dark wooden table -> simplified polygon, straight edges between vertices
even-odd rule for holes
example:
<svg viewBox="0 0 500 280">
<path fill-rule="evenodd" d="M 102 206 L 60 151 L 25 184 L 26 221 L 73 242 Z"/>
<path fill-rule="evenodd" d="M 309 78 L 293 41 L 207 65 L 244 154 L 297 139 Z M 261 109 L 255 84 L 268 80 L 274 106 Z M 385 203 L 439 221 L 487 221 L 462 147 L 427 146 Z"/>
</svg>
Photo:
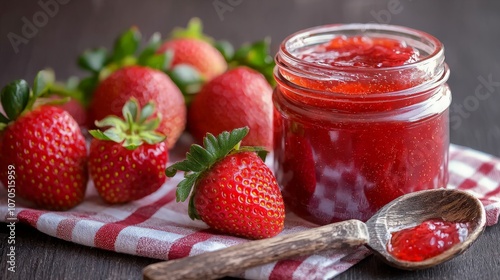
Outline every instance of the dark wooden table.
<svg viewBox="0 0 500 280">
<path fill-rule="evenodd" d="M 500 1 L 433 1 L 391 0 L 375 1 L 353 0 L 338 1 L 320 0 L 268 1 L 234 0 L 134 1 L 112 0 L 41 0 L 42 3 L 57 3 L 57 9 L 46 18 L 40 17 L 35 31 L 23 34 L 24 18 L 33 23 L 33 16 L 44 10 L 37 0 L 0 1 L 0 86 L 13 79 L 24 78 L 31 81 L 38 70 L 50 66 L 55 70 L 59 79 L 82 74 L 76 67 L 75 56 L 89 46 L 111 46 L 115 35 L 132 25 L 137 25 L 147 38 L 156 30 L 166 34 L 172 27 L 185 24 L 193 15 L 202 18 L 207 33 L 218 39 L 226 38 L 237 44 L 269 36 L 273 38 L 273 52 L 285 36 L 303 28 L 329 23 L 374 22 L 397 24 L 424 30 L 436 36 L 445 44 L 447 61 L 452 71 L 449 83 L 453 93 L 451 115 L 455 117 L 451 130 L 451 142 L 500 156 L 500 42 Z M 0 224 L 0 279 L 134 279 L 141 278 L 141 269 L 156 260 L 120 254 L 74 244 L 47 236 L 25 225 L 17 225 L 16 232 L 17 273 L 7 272 L 7 243 L 8 231 L 5 224 Z M 487 229 L 485 233 L 469 251 L 452 261 L 435 268 L 416 272 L 406 272 L 389 268 L 374 257 L 369 257 L 335 279 L 500 279 L 500 224 Z M 485 100 L 479 100 L 474 91 L 481 85 L 490 93 Z M 217 10 L 213 4 L 231 5 L 225 10 Z M 13 34 L 23 37 L 20 41 L 13 40 Z M 480 80 L 491 81 L 487 87 Z"/>
</svg>

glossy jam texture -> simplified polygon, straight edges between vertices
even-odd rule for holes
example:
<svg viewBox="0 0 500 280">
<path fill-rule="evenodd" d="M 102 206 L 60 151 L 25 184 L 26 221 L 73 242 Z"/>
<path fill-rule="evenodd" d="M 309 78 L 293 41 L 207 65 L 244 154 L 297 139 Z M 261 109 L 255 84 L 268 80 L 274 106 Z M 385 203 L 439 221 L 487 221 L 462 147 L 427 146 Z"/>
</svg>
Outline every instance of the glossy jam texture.
<svg viewBox="0 0 500 280">
<path fill-rule="evenodd" d="M 302 51 L 296 56 L 302 60 L 321 65 L 338 66 L 348 66 L 372 68 L 391 67 L 404 65 L 418 61 L 419 57 L 419 52 L 413 48 L 408 46 L 405 42 L 386 38 L 376 38 L 364 36 L 354 36 L 350 37 L 344 36 L 338 36 L 327 43 L 312 47 Z"/>
<path fill-rule="evenodd" d="M 457 244 L 464 242 L 468 235 L 469 227 L 467 223 L 459 223 L 449 222 L 437 219 L 433 219 L 424 222 L 414 228 L 405 229 L 392 233 L 391 239 L 387 246 L 387 251 L 396 258 L 401 260 L 414 262 L 421 261 L 437 256 Z"/>
<path fill-rule="evenodd" d="M 433 93 L 422 93 L 419 97 L 388 101 L 381 97 L 379 102 L 345 102 L 326 96 L 321 98 L 307 90 L 339 93 L 354 97 L 374 93 L 387 93 L 410 88 L 423 82 L 414 76 L 412 72 L 386 76 L 382 79 L 322 80 L 283 73 L 285 79 L 305 89 L 297 88 L 291 90 L 279 84 L 275 91 L 274 100 L 276 106 L 274 147 L 275 170 L 288 209 L 308 220 L 321 225 L 353 218 L 366 221 L 385 204 L 406 193 L 445 186 L 447 182 L 448 143 L 448 109 L 435 109 L 433 103 L 426 110 L 436 110 L 424 118 L 408 120 L 397 112 L 401 108 L 416 106 L 430 97 Z M 337 37 L 331 42 L 302 50 L 296 56 L 316 64 L 353 65 L 361 66 L 371 69 L 383 66 L 395 66 L 413 62 L 420 57 L 417 51 L 392 39 L 356 37 Z M 338 111 L 350 113 L 345 117 L 331 118 L 331 114 Z M 366 117 L 374 111 L 384 116 L 384 120 Z M 291 109 L 290 104 L 298 104 L 296 109 Z"/>
</svg>

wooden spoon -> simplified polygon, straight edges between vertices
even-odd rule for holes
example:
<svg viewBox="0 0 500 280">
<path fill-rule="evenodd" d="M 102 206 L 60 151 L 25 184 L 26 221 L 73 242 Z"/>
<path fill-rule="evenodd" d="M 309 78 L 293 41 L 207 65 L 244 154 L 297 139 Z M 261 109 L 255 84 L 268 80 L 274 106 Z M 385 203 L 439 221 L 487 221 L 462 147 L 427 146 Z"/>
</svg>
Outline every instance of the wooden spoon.
<svg viewBox="0 0 500 280">
<path fill-rule="evenodd" d="M 436 189 L 417 192 L 405 195 L 391 202 L 380 210 L 365 223 L 358 220 L 350 220 L 323 226 L 296 233 L 284 235 L 266 239 L 248 242 L 227 248 L 190 257 L 153 264 L 146 267 L 143 271 L 144 279 L 158 280 L 163 279 L 213 279 L 240 272 L 252 267 L 297 256 L 308 255 L 327 249 L 336 249 L 355 248 L 364 244 L 391 266 L 411 270 L 426 268 L 442 263 L 458 255 L 467 249 L 483 231 L 485 226 L 485 211 L 479 200 L 473 196 L 463 191 L 444 189 Z M 404 228 L 416 226 L 424 221 L 433 218 L 440 218 L 446 221 L 455 222 L 469 222 L 469 233 L 466 240 L 454 246 L 437 256 L 418 262 L 412 262 L 397 259 L 387 252 L 386 247 L 392 232 Z"/>
</svg>

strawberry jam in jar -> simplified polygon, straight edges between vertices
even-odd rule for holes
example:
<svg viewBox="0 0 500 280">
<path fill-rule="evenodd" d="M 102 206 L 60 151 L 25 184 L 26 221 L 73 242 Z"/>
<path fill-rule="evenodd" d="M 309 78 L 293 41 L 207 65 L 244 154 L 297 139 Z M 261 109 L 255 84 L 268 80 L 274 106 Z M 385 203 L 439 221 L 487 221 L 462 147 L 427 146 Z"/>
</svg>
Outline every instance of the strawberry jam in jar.
<svg viewBox="0 0 500 280">
<path fill-rule="evenodd" d="M 415 191 L 445 187 L 448 179 L 447 171 L 449 138 L 448 111 L 452 96 L 446 82 L 449 75 L 448 67 L 444 62 L 444 50 L 442 45 L 435 37 L 420 31 L 398 26 L 370 24 L 349 24 L 316 27 L 293 34 L 284 40 L 276 57 L 275 78 L 278 84 L 273 95 L 275 108 L 274 141 L 274 163 L 276 176 L 281 187 L 287 208 L 303 218 L 318 224 L 325 224 L 354 218 L 365 221 L 383 206 L 401 195 Z"/>
</svg>

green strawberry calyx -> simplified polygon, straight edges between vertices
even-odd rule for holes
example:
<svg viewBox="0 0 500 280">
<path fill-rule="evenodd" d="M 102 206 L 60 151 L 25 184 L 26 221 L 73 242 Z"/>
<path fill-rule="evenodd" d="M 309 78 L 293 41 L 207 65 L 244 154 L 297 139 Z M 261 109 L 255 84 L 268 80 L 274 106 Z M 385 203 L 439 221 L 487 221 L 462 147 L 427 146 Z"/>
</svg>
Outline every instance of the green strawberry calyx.
<svg viewBox="0 0 500 280">
<path fill-rule="evenodd" d="M 176 198 L 176 202 L 183 202 L 191 195 L 188 210 L 189 217 L 192 219 L 201 219 L 195 209 L 193 200 L 194 196 L 193 185 L 196 189 L 197 180 L 202 177 L 205 172 L 209 172 L 213 165 L 224 158 L 228 155 L 240 152 L 256 152 L 264 162 L 267 152 L 263 147 L 240 146 L 242 139 L 248 134 L 249 128 L 244 127 L 235 129 L 230 132 L 224 131 L 216 137 L 212 133 L 207 133 L 203 140 L 203 147 L 196 144 L 192 145 L 186 155 L 186 159 L 176 163 L 168 167 L 165 172 L 168 177 L 173 177 L 179 171 L 184 171 L 184 179 L 177 185 Z"/>
<path fill-rule="evenodd" d="M 262 40 L 251 43 L 245 43 L 236 50 L 230 42 L 226 40 L 217 40 L 203 33 L 203 25 L 200 19 L 195 17 L 189 21 L 186 28 L 177 27 L 173 29 L 170 39 L 186 38 L 202 40 L 212 44 L 223 56 L 230 67 L 245 66 L 249 67 L 261 73 L 272 86 L 276 85 L 273 74 L 275 63 L 270 51 L 270 38 L 268 37 Z M 191 90 L 190 94 L 197 93 L 192 91 Z M 191 85 L 196 83 L 191 82 Z"/>
<path fill-rule="evenodd" d="M 246 66 L 255 70 L 261 73 L 266 79 L 270 85 L 274 87 L 276 84 L 273 73 L 275 65 L 274 60 L 270 53 L 270 38 L 266 37 L 265 39 L 256 42 L 244 44 L 238 49 L 237 49 L 232 57 L 226 59 L 230 67 L 234 68 L 238 66 Z M 221 47 L 216 47 L 222 52 Z"/>
<path fill-rule="evenodd" d="M 170 39 L 178 39 L 183 38 L 196 39 L 205 41 L 209 43 L 213 43 L 214 39 L 211 37 L 203 33 L 203 26 L 202 22 L 199 18 L 195 17 L 190 19 L 188 23 L 186 28 L 180 27 L 175 27 L 172 31 L 170 35 Z"/>
<path fill-rule="evenodd" d="M 3 87 L 0 93 L 0 97 L 1 105 L 4 110 L 5 114 L 0 113 L 0 130 L 3 130 L 9 123 L 13 122 L 22 115 L 32 110 L 37 105 L 56 105 L 66 103 L 69 99 L 71 97 L 78 99 L 80 91 L 70 89 L 61 85 L 55 81 L 55 73 L 50 69 L 46 69 L 38 72 L 34 80 L 32 89 L 25 80 L 21 79 L 12 81 Z M 67 98 L 56 100 L 45 98 L 52 94 L 57 94 Z"/>
<path fill-rule="evenodd" d="M 84 70 L 89 71 L 91 75 L 81 80 L 79 88 L 84 90 L 86 99 L 90 101 L 93 91 L 99 83 L 110 75 L 115 71 L 121 68 L 134 65 L 139 65 L 162 71 L 165 71 L 170 68 L 173 56 L 172 52 L 156 53 L 162 42 L 161 35 L 157 32 L 152 35 L 144 48 L 140 49 L 142 35 L 136 26 L 134 26 L 124 31 L 115 41 L 112 50 L 110 51 L 103 47 L 94 48 L 85 50 L 78 58 L 77 62 L 79 67 Z"/>
<path fill-rule="evenodd" d="M 172 66 L 172 62 L 174 55 L 172 49 L 157 53 L 163 42 L 160 33 L 156 32 L 150 38 L 146 46 L 140 49 L 142 34 L 136 26 L 132 26 L 121 34 L 115 41 L 112 51 L 102 47 L 85 50 L 78 58 L 78 63 L 79 67 L 91 73 L 87 78 L 82 79 L 78 87 L 85 93 L 85 97 L 84 104 L 88 104 L 97 85 L 118 69 L 134 65 L 139 65 L 165 72 L 179 88 L 183 94 L 188 95 L 198 91 L 205 81 L 199 71 L 190 65 L 184 64 Z M 185 32 L 191 34 L 191 36 L 201 31 L 201 21 L 199 26 L 193 22 L 191 29 L 186 29 Z M 181 35 L 184 31 L 178 30 Z"/>
<path fill-rule="evenodd" d="M 160 123 L 160 117 L 151 118 L 155 110 L 155 106 L 153 102 L 149 102 L 142 108 L 139 107 L 138 101 L 132 98 L 124 106 L 122 110 L 123 118 L 115 116 L 109 116 L 101 120 L 95 122 L 96 126 L 100 128 L 109 128 L 103 131 L 99 130 L 90 130 L 89 132 L 94 138 L 105 141 L 113 141 L 120 144 L 127 149 L 132 150 L 146 143 L 151 145 L 159 143 L 167 139 L 164 135 L 156 131 Z"/>
</svg>

